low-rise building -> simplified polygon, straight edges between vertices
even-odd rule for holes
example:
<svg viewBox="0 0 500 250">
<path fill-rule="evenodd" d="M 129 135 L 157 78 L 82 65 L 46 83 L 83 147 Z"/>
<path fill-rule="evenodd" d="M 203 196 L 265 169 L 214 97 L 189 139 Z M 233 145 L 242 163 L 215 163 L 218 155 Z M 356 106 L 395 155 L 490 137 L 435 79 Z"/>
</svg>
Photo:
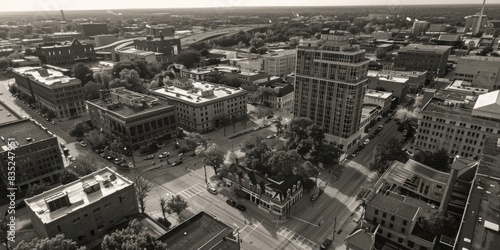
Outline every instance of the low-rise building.
<svg viewBox="0 0 500 250">
<path fill-rule="evenodd" d="M 201 211 L 179 224 L 157 239 L 167 244 L 170 249 L 191 249 L 206 250 L 215 249 L 236 250 L 240 250 L 240 244 L 237 229 L 221 221 L 214 216 L 204 211 Z M 199 235 L 203 235 L 202 239 Z"/>
<path fill-rule="evenodd" d="M 10 187 L 17 188 L 18 191 L 25 192 L 34 184 L 38 184 L 45 183 L 51 185 L 59 182 L 63 171 L 64 171 L 64 166 L 57 138 L 44 127 L 30 120 L 25 119 L 23 120 L 11 121 L 0 124 L 0 177 L 6 187 Z M 15 181 L 11 183 L 13 171 L 12 167 L 15 167 Z M 15 186 L 10 185 L 14 182 Z"/>
<path fill-rule="evenodd" d="M 247 113 L 247 93 L 245 90 L 219 85 L 182 78 L 172 80 L 173 85 L 154 90 L 151 94 L 167 99 L 175 108 L 178 126 L 193 132 L 207 132 L 226 125 L 228 121 L 234 121 L 244 119 Z"/>
<path fill-rule="evenodd" d="M 145 30 L 147 35 L 154 36 L 174 36 L 175 32 L 175 28 L 166 24 L 159 24 L 157 25 L 146 25 Z"/>
<path fill-rule="evenodd" d="M 89 44 L 83 43 L 76 39 L 75 39 L 70 43 L 65 42 L 63 44 L 51 46 L 40 46 L 36 48 L 37 54 L 43 64 L 49 64 L 59 66 L 65 66 L 72 67 L 76 62 L 96 61 L 96 56 L 93 44 Z"/>
<path fill-rule="evenodd" d="M 260 88 L 272 88 L 274 95 L 267 95 L 263 97 L 263 104 L 267 106 L 280 109 L 285 108 L 289 108 L 293 107 L 294 97 L 294 88 L 292 84 L 274 83 L 269 86 L 263 86 Z"/>
<path fill-rule="evenodd" d="M 93 37 L 94 39 L 94 41 L 95 47 L 99 47 L 111 44 L 117 41 L 116 35 L 114 34 L 105 34 L 103 35 L 97 35 Z"/>
<path fill-rule="evenodd" d="M 109 31 L 106 23 L 80 23 L 76 25 L 76 30 L 81 33 L 88 37 L 105 34 L 109 34 L 110 32 Z"/>
<path fill-rule="evenodd" d="M 42 65 L 42 64 L 39 58 L 35 56 L 27 56 L 23 59 L 13 59 L 12 62 L 14 67 L 28 67 L 26 66 L 33 67 L 41 67 Z"/>
<path fill-rule="evenodd" d="M 174 36 L 169 36 L 165 37 L 165 34 L 162 34 L 158 37 L 151 37 L 141 38 L 134 40 L 134 45 L 135 49 L 149 51 L 158 53 L 162 53 L 162 61 L 165 63 L 169 63 L 173 62 L 174 57 L 178 55 L 181 50 L 181 42 L 179 38 Z"/>
<path fill-rule="evenodd" d="M 268 74 L 274 76 L 281 76 L 286 75 L 295 71 L 296 57 L 297 50 L 282 50 L 274 52 L 262 56 L 263 60 L 263 70 Z"/>
<path fill-rule="evenodd" d="M 364 99 L 363 103 L 365 104 L 369 104 L 376 105 L 380 107 L 380 113 L 384 113 L 388 111 L 391 108 L 393 100 L 393 95 L 391 92 L 387 92 L 369 89 L 367 89 L 364 95 Z"/>
<path fill-rule="evenodd" d="M 164 54 L 150 51 L 140 50 L 138 50 L 134 48 L 126 48 L 128 49 L 121 50 L 117 50 L 113 52 L 115 55 L 114 61 L 121 61 L 119 62 L 129 61 L 129 62 L 137 59 L 146 61 L 147 62 L 157 62 L 159 58 L 161 62 L 163 55 Z"/>
<path fill-rule="evenodd" d="M 39 107 L 45 107 L 54 113 L 59 120 L 65 120 L 82 115 L 87 111 L 86 107 L 81 83 L 78 79 L 66 76 L 62 72 L 51 69 L 46 69 L 39 67 L 20 67 L 13 70 L 16 83 L 20 90 L 33 98 Z"/>
<path fill-rule="evenodd" d="M 260 208 L 264 210 L 277 215 L 281 218 L 289 214 L 291 207 L 302 198 L 303 192 L 303 187 L 299 177 L 296 175 L 291 175 L 280 181 L 274 180 L 254 170 L 233 163 L 229 168 L 227 176 L 223 178 L 226 186 L 230 187 L 234 185 L 239 185 L 250 201 L 255 203 Z"/>
<path fill-rule="evenodd" d="M 475 158 L 480 157 L 483 151 L 484 141 L 487 136 L 491 136 L 500 133 L 500 90 L 495 91 L 477 96 L 473 93 L 442 90 L 438 91 L 425 91 L 423 99 L 423 106 L 414 144 L 415 149 L 423 151 L 432 152 L 444 148 L 452 158 L 457 155 L 464 157 L 471 157 Z"/>
<path fill-rule="evenodd" d="M 238 52 L 236 51 L 227 50 L 217 49 L 210 49 L 209 52 L 210 53 L 206 56 L 209 58 L 214 58 L 229 59 L 233 59 L 237 58 L 238 54 Z"/>
<path fill-rule="evenodd" d="M 58 234 L 64 234 L 65 238 L 74 240 L 78 245 L 83 245 L 106 234 L 108 230 L 112 228 L 118 224 L 128 216 L 137 214 L 139 211 L 135 188 L 133 182 L 107 167 L 82 177 L 78 180 L 55 188 L 44 192 L 31 198 L 25 200 L 30 218 L 34 229 L 40 238 L 54 237 Z"/>
<path fill-rule="evenodd" d="M 165 100 L 131 91 L 122 87 L 101 91 L 102 95 L 101 99 L 91 100 L 87 101 L 90 116 L 93 126 L 108 134 L 117 135 L 134 147 L 160 141 L 168 140 L 176 136 L 177 125 L 175 115 L 176 111 L 174 106 L 167 103 Z"/>
<path fill-rule="evenodd" d="M 43 35 L 42 39 L 46 42 L 57 42 L 72 41 L 75 39 L 81 40 L 85 38 L 83 34 L 79 32 L 73 32 L 69 31 L 71 32 L 57 32 L 50 34 Z"/>
<path fill-rule="evenodd" d="M 398 104 L 405 100 L 406 96 L 409 91 L 409 77 L 404 76 L 392 75 L 392 72 L 374 71 L 368 70 L 368 78 L 366 88 L 376 90 L 387 92 L 391 92 L 396 99 L 396 101 Z"/>
</svg>

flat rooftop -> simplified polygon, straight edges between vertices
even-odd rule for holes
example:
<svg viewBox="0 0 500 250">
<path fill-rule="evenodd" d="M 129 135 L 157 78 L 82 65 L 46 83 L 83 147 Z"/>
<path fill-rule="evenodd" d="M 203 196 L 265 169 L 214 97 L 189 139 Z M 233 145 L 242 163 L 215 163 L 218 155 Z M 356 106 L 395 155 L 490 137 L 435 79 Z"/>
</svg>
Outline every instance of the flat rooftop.
<svg viewBox="0 0 500 250">
<path fill-rule="evenodd" d="M 414 44 L 410 44 L 400 49 L 399 48 L 398 52 L 411 52 L 430 53 L 444 53 L 452 48 L 451 46 L 442 46 L 430 45 Z"/>
<path fill-rule="evenodd" d="M 168 102 L 164 100 L 150 96 L 137 93 L 130 91 L 118 91 L 117 94 L 121 95 L 129 99 L 135 99 L 140 98 L 148 103 L 155 101 L 155 105 L 149 105 L 149 104 L 144 107 L 134 107 L 120 103 L 120 105 L 113 105 L 113 101 L 109 101 L 101 99 L 92 100 L 86 101 L 100 107 L 106 109 L 110 112 L 125 118 L 133 116 L 141 115 L 147 113 L 162 110 L 169 107 L 173 107 L 172 105 L 168 104 Z M 114 103 L 118 104 L 117 102 Z"/>
<path fill-rule="evenodd" d="M 245 93 L 246 91 L 242 89 L 238 89 L 222 85 L 218 85 L 206 82 L 192 81 L 193 88 L 189 89 L 184 89 L 172 86 L 168 86 L 164 88 L 157 89 L 153 91 L 157 95 L 166 97 L 170 99 L 174 99 L 195 104 L 202 104 L 211 102 L 216 100 L 225 98 L 239 94 Z M 202 97 L 202 91 L 206 91 L 208 90 L 213 90 L 213 95 Z M 196 92 L 192 91 L 196 89 Z"/>
<path fill-rule="evenodd" d="M 38 82 L 47 85 L 47 86 L 71 83 L 80 82 L 78 79 L 66 76 L 61 72 L 56 70 L 50 69 L 45 69 L 41 67 L 21 67 L 15 68 L 12 71 L 20 75 L 24 74 L 29 77 L 34 79 Z"/>
<path fill-rule="evenodd" d="M 47 139 L 54 138 L 50 135 L 39 126 L 32 121 L 27 119 L 22 120 L 13 121 L 0 124 L 0 135 L 5 140 L 0 140 L 0 145 L 3 151 L 7 150 L 8 138 L 15 138 L 18 144 L 18 148 L 29 144 L 38 142 Z M 30 141 L 26 140 L 31 137 Z"/>
<path fill-rule="evenodd" d="M 170 249 L 196 250 L 201 249 L 211 249 L 222 241 L 224 237 L 226 237 L 234 231 L 234 229 L 208 213 L 202 211 L 183 222 L 169 231 L 158 239 L 159 240 L 166 243 Z M 229 248 L 234 249 L 236 248 Z"/>
<path fill-rule="evenodd" d="M 112 194 L 118 191 L 133 185 L 133 182 L 123 177 L 107 167 L 82 177 L 79 180 L 51 189 L 31 198 L 26 199 L 25 201 L 28 207 L 33 210 L 43 223 L 48 223 L 61 217 L 67 214 L 78 210 L 101 199 L 101 198 Z M 67 194 L 68 198 L 69 198 L 70 206 L 60 208 L 54 211 L 50 212 L 49 207 L 46 201 L 54 198 L 63 196 Z M 100 190 L 87 194 L 84 190 L 83 184 L 94 185 L 98 185 Z M 109 180 L 109 184 L 105 186 L 103 183 Z"/>
<path fill-rule="evenodd" d="M 367 202 L 367 206 L 370 206 L 388 213 L 396 215 L 404 219 L 411 221 L 415 220 L 418 213 L 419 207 L 412 204 L 407 203 L 399 199 L 393 197 L 385 196 L 381 194 L 376 194 Z"/>
<path fill-rule="evenodd" d="M 6 107 L 5 103 L 1 102 L 0 103 L 0 118 L 1 124 L 18 120 L 22 119 L 17 115 L 18 114 L 12 112 L 7 108 Z M 1 132 L 0 135 L 2 135 Z"/>
<path fill-rule="evenodd" d="M 389 73 L 381 72 L 383 71 L 378 71 L 368 70 L 368 72 L 367 76 L 370 77 L 378 78 L 380 80 L 398 83 L 405 83 L 409 81 L 409 77 L 401 76 L 397 75 L 393 75 Z"/>
<path fill-rule="evenodd" d="M 133 48 L 129 48 L 127 49 L 116 51 L 117 53 L 121 53 L 134 55 L 139 56 L 147 56 L 159 54 L 164 54 L 162 53 L 158 53 L 150 51 L 140 50 Z"/>
<path fill-rule="evenodd" d="M 460 63 L 460 61 L 465 60 L 470 60 L 483 61 L 500 62 L 500 57 L 486 56 L 468 55 L 466 56 L 464 56 L 460 57 L 458 62 Z"/>
<path fill-rule="evenodd" d="M 391 92 L 387 92 L 375 90 L 368 89 L 365 93 L 364 95 L 367 96 L 377 98 L 385 99 L 390 98 L 393 94 Z"/>
</svg>

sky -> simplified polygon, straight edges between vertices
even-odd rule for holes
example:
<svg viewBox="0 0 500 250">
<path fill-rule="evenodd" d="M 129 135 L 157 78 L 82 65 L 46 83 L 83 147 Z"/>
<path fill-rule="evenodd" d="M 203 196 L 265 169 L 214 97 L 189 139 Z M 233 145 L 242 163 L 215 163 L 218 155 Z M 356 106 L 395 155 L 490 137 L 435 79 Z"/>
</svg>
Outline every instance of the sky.
<svg viewBox="0 0 500 250">
<path fill-rule="evenodd" d="M 434 0 L 352 0 L 348 1 L 340 0 L 189 0 L 185 1 L 165 0 L 0 0 L 0 12 L 19 11 L 43 11 L 70 10 L 101 10 L 124 9 L 149 8 L 182 8 L 205 7 L 231 7 L 254 6 L 328 6 L 363 5 L 388 5 L 386 6 L 417 4 L 476 4 L 481 5 L 483 0 L 442 0 L 438 1 Z M 492 4 L 500 4 L 500 0 L 488 0 L 487 3 Z"/>
</svg>

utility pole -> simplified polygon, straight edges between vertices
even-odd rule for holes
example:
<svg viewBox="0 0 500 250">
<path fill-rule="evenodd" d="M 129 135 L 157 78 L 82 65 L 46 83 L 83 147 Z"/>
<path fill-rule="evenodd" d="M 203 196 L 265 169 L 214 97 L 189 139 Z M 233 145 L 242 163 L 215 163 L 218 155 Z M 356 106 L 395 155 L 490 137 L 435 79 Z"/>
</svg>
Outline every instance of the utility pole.
<svg viewBox="0 0 500 250">
<path fill-rule="evenodd" d="M 334 224 L 333 232 L 332 241 L 334 241 L 335 237 L 336 227 L 336 223 L 337 217 L 335 217 Z"/>
<path fill-rule="evenodd" d="M 204 163 L 204 167 L 205 179 L 207 187 L 208 188 L 209 187 L 208 182 L 206 169 L 206 165 Z"/>
</svg>

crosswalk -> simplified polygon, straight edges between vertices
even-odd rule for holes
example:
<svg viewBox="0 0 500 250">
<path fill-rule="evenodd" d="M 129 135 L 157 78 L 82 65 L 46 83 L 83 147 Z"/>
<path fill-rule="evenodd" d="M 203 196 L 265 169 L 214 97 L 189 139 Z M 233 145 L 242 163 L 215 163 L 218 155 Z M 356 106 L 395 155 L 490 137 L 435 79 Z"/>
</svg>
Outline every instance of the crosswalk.
<svg viewBox="0 0 500 250">
<path fill-rule="evenodd" d="M 292 242 L 296 244 L 305 250 L 310 250 L 317 249 L 317 244 L 306 238 L 298 234 L 287 228 L 283 227 L 282 227 L 276 232 L 280 235 Z"/>
<path fill-rule="evenodd" d="M 187 200 L 199 194 L 205 190 L 206 190 L 206 187 L 200 184 L 196 184 L 176 194 L 174 194 L 166 190 L 165 190 L 168 197 L 169 197 L 177 195 L 183 196 L 182 197 Z"/>
</svg>

